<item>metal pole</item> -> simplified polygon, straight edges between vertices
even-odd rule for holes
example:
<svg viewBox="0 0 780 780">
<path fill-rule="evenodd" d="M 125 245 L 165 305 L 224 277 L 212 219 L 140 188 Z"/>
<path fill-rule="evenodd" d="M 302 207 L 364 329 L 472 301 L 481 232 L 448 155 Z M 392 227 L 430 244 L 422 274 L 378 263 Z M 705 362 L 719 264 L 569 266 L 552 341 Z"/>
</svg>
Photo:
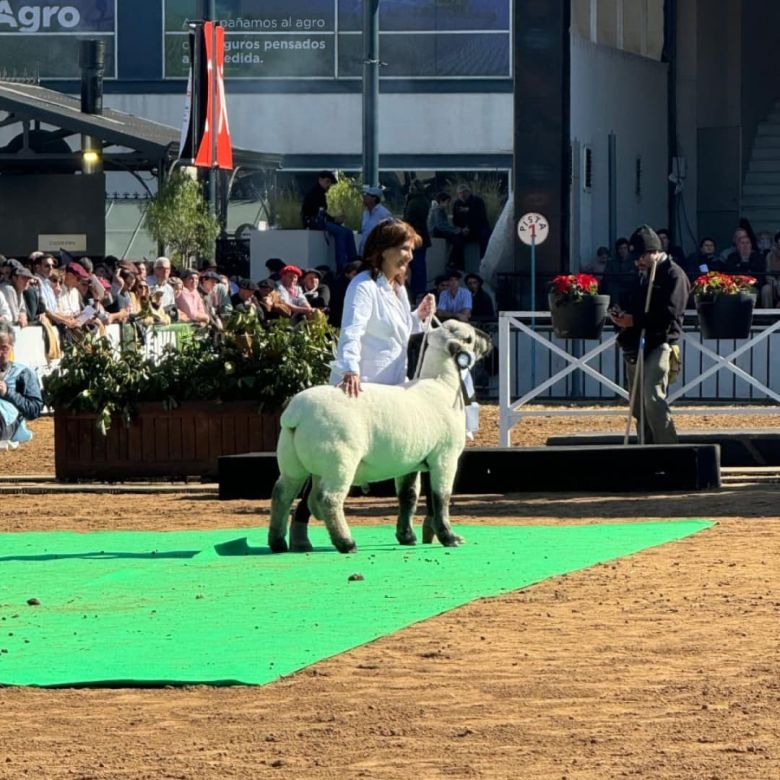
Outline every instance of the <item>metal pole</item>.
<svg viewBox="0 0 780 780">
<path fill-rule="evenodd" d="M 531 317 L 531 328 L 535 331 L 536 321 L 536 254 L 535 225 L 531 224 L 531 265 L 530 269 L 531 281 L 531 296 L 530 300 L 532 316 Z M 534 339 L 531 346 L 531 385 L 533 388 L 536 384 L 536 367 L 535 363 L 536 359 L 536 343 Z"/>
<path fill-rule="evenodd" d="M 378 106 L 379 100 L 379 0 L 363 0 L 363 29 L 364 51 L 363 76 L 363 184 L 371 186 L 379 186 Z"/>
</svg>

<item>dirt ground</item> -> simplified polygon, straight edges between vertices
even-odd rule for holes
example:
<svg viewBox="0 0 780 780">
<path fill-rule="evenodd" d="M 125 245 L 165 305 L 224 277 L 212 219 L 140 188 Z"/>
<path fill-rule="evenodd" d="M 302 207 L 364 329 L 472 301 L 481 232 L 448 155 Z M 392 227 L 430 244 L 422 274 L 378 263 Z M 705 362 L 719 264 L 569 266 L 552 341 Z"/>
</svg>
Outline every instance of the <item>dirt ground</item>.
<svg viewBox="0 0 780 780">
<path fill-rule="evenodd" d="M 717 520 L 717 526 L 687 539 L 496 598 L 483 599 L 321 663 L 265 687 L 74 690 L 0 689 L 0 778 L 270 778 L 420 780 L 447 778 L 498 778 L 600 780 L 607 778 L 761 779 L 780 778 L 780 591 L 776 585 L 780 550 L 780 485 L 767 484 L 705 493 L 621 497 L 565 494 L 458 497 L 452 506 L 455 523 L 528 524 L 618 522 L 701 517 Z M 214 496 L 183 493 L 160 495 L 4 494 L 0 531 L 254 527 L 265 524 L 268 506 L 261 502 L 218 502 Z M 50 420 L 35 422 L 36 439 L 24 450 L 0 454 L 0 474 L 51 474 L 53 466 Z M 392 520 L 395 506 L 383 498 L 350 501 L 350 520 L 359 543 L 360 525 Z M 513 440 L 540 444 L 547 435 L 572 431 L 572 421 L 546 418 L 522 422 Z M 479 443 L 497 443 L 495 411 L 487 410 Z M 576 430 L 605 430 L 618 419 L 579 418 Z M 776 420 L 745 417 L 724 419 L 740 427 L 777 427 Z M 687 418 L 681 427 L 722 427 L 724 418 Z M 0 568 L 0 619 L 6 613 Z"/>
</svg>

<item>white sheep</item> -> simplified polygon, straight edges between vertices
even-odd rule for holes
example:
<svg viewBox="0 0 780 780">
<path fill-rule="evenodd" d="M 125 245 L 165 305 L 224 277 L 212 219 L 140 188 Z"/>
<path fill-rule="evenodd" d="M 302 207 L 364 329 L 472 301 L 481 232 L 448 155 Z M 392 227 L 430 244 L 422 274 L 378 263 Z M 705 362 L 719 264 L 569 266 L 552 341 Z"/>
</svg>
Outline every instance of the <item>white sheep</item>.
<svg viewBox="0 0 780 780">
<path fill-rule="evenodd" d="M 314 516 L 324 521 L 334 545 L 342 554 L 356 550 L 342 507 L 351 487 L 394 478 L 399 504 L 396 537 L 401 544 L 411 545 L 417 541 L 412 526 L 419 490 L 419 471 L 430 471 L 433 513 L 423 524 L 423 541 L 431 542 L 434 534 L 444 546 L 455 546 L 462 540 L 453 533 L 449 520 L 449 506 L 458 460 L 465 444 L 465 422 L 460 369 L 457 360 L 463 353 L 472 360 L 482 358 L 492 346 L 489 337 L 464 322 L 449 320 L 430 333 L 419 379 L 400 386 L 366 384 L 357 398 L 348 398 L 340 388 L 324 385 L 310 388 L 294 396 L 281 418 L 282 429 L 276 450 L 280 476 L 273 488 L 268 543 L 274 553 L 288 550 L 286 538 L 290 507 L 309 476 L 313 477 L 309 505 Z"/>
</svg>

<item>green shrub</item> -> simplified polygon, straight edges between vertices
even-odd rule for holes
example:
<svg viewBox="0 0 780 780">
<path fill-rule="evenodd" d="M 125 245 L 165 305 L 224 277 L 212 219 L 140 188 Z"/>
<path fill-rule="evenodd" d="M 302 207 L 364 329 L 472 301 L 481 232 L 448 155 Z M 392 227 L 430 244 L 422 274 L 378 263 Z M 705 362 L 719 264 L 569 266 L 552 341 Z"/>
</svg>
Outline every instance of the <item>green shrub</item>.
<svg viewBox="0 0 780 780">
<path fill-rule="evenodd" d="M 139 402 L 161 402 L 165 408 L 174 408 L 184 401 L 256 401 L 261 412 L 282 409 L 291 397 L 307 387 L 327 382 L 336 341 L 336 332 L 323 317 L 293 325 L 290 320 L 276 320 L 265 326 L 253 313 L 233 312 L 217 339 L 205 332 L 185 340 L 176 348 L 168 347 L 156 364 L 137 351 L 120 352 L 105 338 L 91 337 L 69 348 L 58 366 L 44 381 L 43 394 L 46 405 L 55 410 L 96 412 L 98 429 L 105 434 L 116 415 L 127 425 L 132 418 Z"/>
<path fill-rule="evenodd" d="M 344 216 L 344 225 L 358 231 L 361 225 L 363 208 L 362 197 L 359 180 L 339 172 L 338 182 L 331 187 L 327 193 L 328 213 L 335 217 Z"/>
</svg>

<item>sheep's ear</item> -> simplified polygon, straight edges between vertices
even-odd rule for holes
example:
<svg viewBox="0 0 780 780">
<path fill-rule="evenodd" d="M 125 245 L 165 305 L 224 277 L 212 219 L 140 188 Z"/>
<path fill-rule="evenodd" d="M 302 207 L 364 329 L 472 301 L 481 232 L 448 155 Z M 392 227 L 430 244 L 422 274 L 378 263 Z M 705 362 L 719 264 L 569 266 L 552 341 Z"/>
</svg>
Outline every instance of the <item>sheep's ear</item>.
<svg viewBox="0 0 780 780">
<path fill-rule="evenodd" d="M 493 346 L 493 343 L 490 335 L 480 329 L 474 328 L 475 338 L 475 343 L 476 351 L 479 356 L 482 356 L 489 353 Z"/>
</svg>

